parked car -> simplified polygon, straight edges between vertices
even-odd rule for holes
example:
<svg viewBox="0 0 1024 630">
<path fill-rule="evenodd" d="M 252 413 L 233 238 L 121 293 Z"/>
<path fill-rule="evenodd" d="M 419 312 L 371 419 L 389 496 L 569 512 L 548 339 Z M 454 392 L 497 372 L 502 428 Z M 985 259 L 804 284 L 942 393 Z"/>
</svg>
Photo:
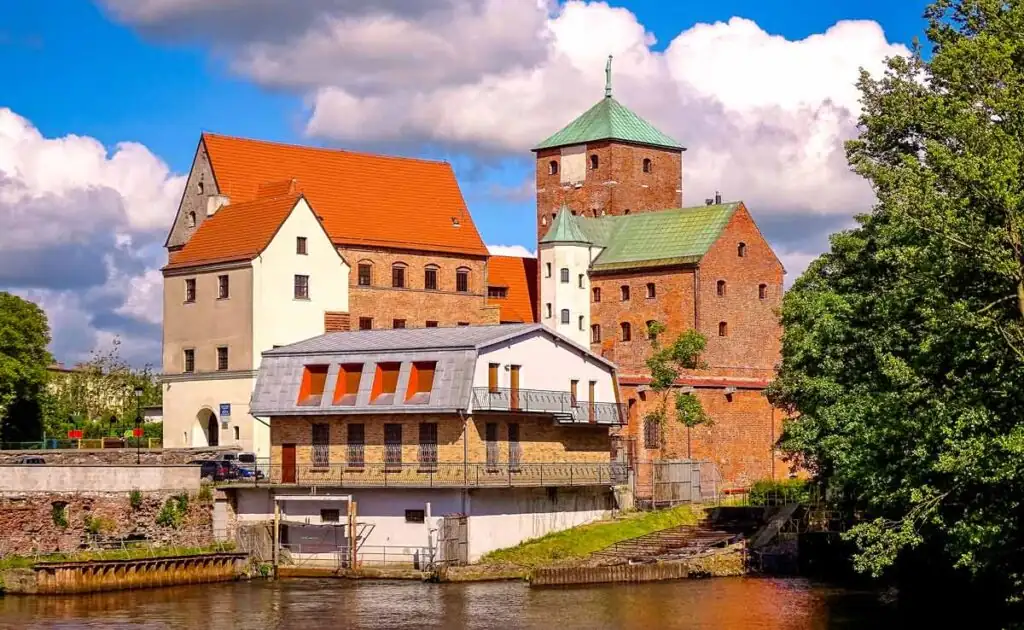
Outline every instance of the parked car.
<svg viewBox="0 0 1024 630">
<path fill-rule="evenodd" d="M 224 453 L 221 457 L 222 460 L 232 462 L 238 472 L 238 477 L 243 478 L 251 478 L 262 479 L 265 475 L 258 467 L 255 453 L 249 452 L 243 452 L 239 453 Z"/>
<path fill-rule="evenodd" d="M 43 457 L 37 456 L 20 456 L 16 461 L 17 464 L 28 465 L 44 465 L 45 461 Z"/>
<path fill-rule="evenodd" d="M 199 465 L 201 468 L 201 478 L 209 479 L 215 482 L 223 481 L 230 478 L 230 465 L 228 462 L 213 460 L 194 460 L 188 463 L 191 465 Z"/>
</svg>

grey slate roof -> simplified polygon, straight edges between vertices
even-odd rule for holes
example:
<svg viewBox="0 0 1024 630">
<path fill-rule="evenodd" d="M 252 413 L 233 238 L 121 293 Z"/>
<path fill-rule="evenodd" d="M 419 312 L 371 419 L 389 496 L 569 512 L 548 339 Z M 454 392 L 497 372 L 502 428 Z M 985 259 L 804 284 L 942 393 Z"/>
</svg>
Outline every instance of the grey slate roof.
<svg viewBox="0 0 1024 630">
<path fill-rule="evenodd" d="M 451 413 L 470 410 L 475 366 L 480 351 L 494 345 L 537 334 L 544 334 L 576 349 L 613 368 L 613 364 L 540 324 L 504 324 L 498 325 L 448 328 L 392 329 L 330 333 L 264 352 L 250 404 L 250 414 L 257 416 L 393 413 Z M 376 368 L 379 363 L 401 363 L 393 404 L 375 404 L 370 399 Z M 329 365 L 323 398 L 317 405 L 299 405 L 298 399 L 305 368 L 312 365 Z M 408 401 L 407 391 L 414 362 L 435 362 L 434 379 L 428 402 L 418 404 Z M 354 405 L 335 405 L 334 396 L 341 365 L 362 364 L 360 384 Z"/>
</svg>

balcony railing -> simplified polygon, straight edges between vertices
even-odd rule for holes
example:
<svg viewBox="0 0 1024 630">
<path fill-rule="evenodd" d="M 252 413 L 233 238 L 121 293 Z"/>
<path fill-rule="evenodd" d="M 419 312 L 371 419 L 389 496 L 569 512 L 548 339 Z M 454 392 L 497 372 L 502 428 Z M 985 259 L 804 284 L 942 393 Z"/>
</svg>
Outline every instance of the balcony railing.
<svg viewBox="0 0 1024 630">
<path fill-rule="evenodd" d="M 559 422 L 571 424 L 581 424 L 592 423 L 608 425 L 621 425 L 626 423 L 626 405 L 620 403 L 598 402 L 593 403 L 583 400 L 574 400 L 572 394 L 566 391 L 557 391 L 482 387 L 473 389 L 473 409 L 480 411 L 492 411 L 530 413 L 545 413 L 554 414 Z"/>
<path fill-rule="evenodd" d="M 456 463 L 435 462 L 375 463 L 337 463 L 324 466 L 301 464 L 292 466 L 274 465 L 260 465 L 252 476 L 224 481 L 230 486 L 311 486 L 340 488 L 379 487 L 451 487 L 455 488 L 506 487 L 598 486 L 625 483 L 627 471 L 625 464 L 604 462 L 596 463 L 525 463 L 514 462 Z"/>
</svg>

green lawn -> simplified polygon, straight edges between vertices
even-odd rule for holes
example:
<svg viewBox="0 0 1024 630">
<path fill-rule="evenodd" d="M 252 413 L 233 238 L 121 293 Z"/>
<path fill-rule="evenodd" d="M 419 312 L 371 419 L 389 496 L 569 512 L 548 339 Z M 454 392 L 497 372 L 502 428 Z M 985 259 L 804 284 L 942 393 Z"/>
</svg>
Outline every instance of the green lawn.
<svg viewBox="0 0 1024 630">
<path fill-rule="evenodd" d="M 535 567 L 562 560 L 579 559 L 620 541 L 637 537 L 656 531 L 685 524 L 696 524 L 699 519 L 699 513 L 688 505 L 670 509 L 630 514 L 615 520 L 598 522 L 551 534 L 522 543 L 517 546 L 492 552 L 481 558 L 481 564 L 512 564 Z"/>
<path fill-rule="evenodd" d="M 227 544 L 221 544 L 202 547 L 169 547 L 151 548 L 142 546 L 111 550 L 48 554 L 35 556 L 11 555 L 0 557 L 0 572 L 11 569 L 29 568 L 40 562 L 66 562 L 143 559 L 147 558 L 196 555 L 228 551 L 232 551 L 234 546 Z"/>
</svg>

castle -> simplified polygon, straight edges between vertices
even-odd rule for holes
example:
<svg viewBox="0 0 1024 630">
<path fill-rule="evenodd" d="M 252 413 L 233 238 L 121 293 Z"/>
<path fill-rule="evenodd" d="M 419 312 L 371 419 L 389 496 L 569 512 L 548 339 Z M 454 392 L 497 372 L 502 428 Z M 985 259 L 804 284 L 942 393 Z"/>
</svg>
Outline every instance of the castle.
<svg viewBox="0 0 1024 630">
<path fill-rule="evenodd" d="M 784 269 L 741 201 L 726 203 L 716 197 L 693 207 L 683 207 L 682 146 L 613 98 L 609 64 L 604 99 L 536 147 L 537 259 L 490 256 L 477 231 L 449 164 L 203 134 L 167 244 L 169 263 L 164 269 L 164 386 L 165 446 L 236 444 L 265 457 L 270 435 L 266 420 L 249 415 L 248 404 L 262 352 L 333 330 L 449 326 L 539 322 L 617 365 L 622 402 L 628 407 L 628 423 L 616 432 L 617 457 L 639 464 L 678 457 L 712 461 L 726 480 L 744 482 L 783 474 L 774 446 L 783 418 L 763 395 L 779 357 L 781 331 L 776 312 L 781 303 Z M 684 374 L 677 386 L 696 395 L 714 424 L 688 429 L 673 421 L 660 428 L 644 420 L 651 404 L 645 360 L 652 350 L 646 327 L 654 320 L 664 325 L 669 338 L 691 328 L 706 336 L 705 368 Z"/>
</svg>

